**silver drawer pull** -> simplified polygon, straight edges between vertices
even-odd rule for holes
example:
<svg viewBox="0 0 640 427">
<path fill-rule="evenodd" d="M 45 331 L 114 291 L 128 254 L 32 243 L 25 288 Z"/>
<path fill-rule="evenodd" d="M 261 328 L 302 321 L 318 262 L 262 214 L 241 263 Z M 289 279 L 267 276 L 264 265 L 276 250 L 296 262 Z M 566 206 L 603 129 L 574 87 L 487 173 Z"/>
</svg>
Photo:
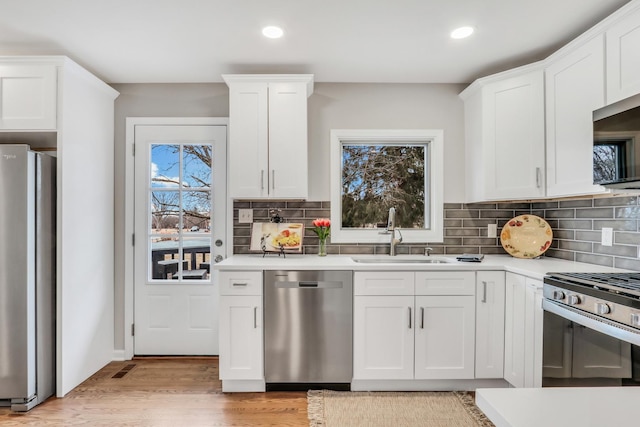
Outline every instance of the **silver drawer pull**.
<svg viewBox="0 0 640 427">
<path fill-rule="evenodd" d="M 482 281 L 483 287 L 483 292 L 482 303 L 486 303 L 487 301 L 487 283 L 486 281 Z"/>
<path fill-rule="evenodd" d="M 248 284 L 247 282 L 235 282 L 231 285 L 235 287 L 237 286 L 241 287 L 245 287 L 249 285 Z"/>
<path fill-rule="evenodd" d="M 254 307 L 254 329 L 258 328 L 257 327 L 257 311 L 258 307 Z"/>
</svg>

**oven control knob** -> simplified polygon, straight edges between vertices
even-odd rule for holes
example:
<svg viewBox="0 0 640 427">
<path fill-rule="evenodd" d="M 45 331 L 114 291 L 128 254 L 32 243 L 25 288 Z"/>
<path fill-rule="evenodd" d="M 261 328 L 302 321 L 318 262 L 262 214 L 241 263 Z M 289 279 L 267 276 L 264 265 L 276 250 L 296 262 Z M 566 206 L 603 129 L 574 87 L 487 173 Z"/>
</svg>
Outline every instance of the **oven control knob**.
<svg viewBox="0 0 640 427">
<path fill-rule="evenodd" d="M 581 301 L 579 296 L 577 295 L 568 295 L 567 298 L 567 303 L 570 305 L 576 305 L 580 304 Z"/>
<path fill-rule="evenodd" d="M 603 315 L 611 313 L 611 309 L 609 305 L 605 303 L 596 303 L 596 313 L 600 315 Z"/>
<path fill-rule="evenodd" d="M 565 298 L 565 294 L 563 291 L 559 290 L 554 290 L 553 293 L 553 299 L 556 300 L 562 300 Z"/>
<path fill-rule="evenodd" d="M 640 313 L 632 313 L 630 317 L 631 323 L 631 325 L 636 327 L 640 327 Z"/>
</svg>

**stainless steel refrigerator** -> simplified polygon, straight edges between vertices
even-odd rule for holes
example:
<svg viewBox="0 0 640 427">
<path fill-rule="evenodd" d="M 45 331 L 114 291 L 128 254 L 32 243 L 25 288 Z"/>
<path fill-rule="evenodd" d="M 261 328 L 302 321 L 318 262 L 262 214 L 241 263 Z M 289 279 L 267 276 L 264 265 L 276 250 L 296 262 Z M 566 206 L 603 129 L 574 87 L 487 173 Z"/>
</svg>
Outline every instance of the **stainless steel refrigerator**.
<svg viewBox="0 0 640 427">
<path fill-rule="evenodd" d="M 56 187 L 55 158 L 49 155 L 31 151 L 27 145 L 0 144 L 0 405 L 9 406 L 16 411 L 27 411 L 53 394 L 55 390 L 55 279 L 56 275 L 55 245 L 56 241 L 55 226 L 55 191 Z"/>
</svg>

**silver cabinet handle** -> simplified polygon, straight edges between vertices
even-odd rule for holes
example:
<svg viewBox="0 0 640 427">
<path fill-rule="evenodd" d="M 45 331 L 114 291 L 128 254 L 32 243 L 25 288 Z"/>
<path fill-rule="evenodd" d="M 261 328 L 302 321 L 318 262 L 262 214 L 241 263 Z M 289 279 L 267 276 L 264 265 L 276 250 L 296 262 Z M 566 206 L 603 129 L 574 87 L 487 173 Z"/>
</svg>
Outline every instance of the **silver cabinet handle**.
<svg viewBox="0 0 640 427">
<path fill-rule="evenodd" d="M 264 190 L 264 170 L 261 170 L 261 190 Z"/>
<path fill-rule="evenodd" d="M 483 292 L 482 303 L 486 303 L 487 301 L 487 283 L 486 281 L 482 281 L 483 287 Z"/>
<path fill-rule="evenodd" d="M 412 327 L 412 308 L 410 307 L 408 307 L 408 311 L 409 317 L 408 316 L 409 324 L 409 329 L 413 328 Z"/>
<path fill-rule="evenodd" d="M 419 308 L 421 309 L 421 329 L 424 329 L 424 307 Z"/>
<path fill-rule="evenodd" d="M 233 285 L 232 286 L 236 287 L 237 286 L 245 287 L 249 284 L 245 282 L 243 283 L 239 282 L 235 282 L 231 284 Z"/>
<path fill-rule="evenodd" d="M 275 190 L 275 169 L 273 169 L 272 172 L 272 189 Z"/>
<path fill-rule="evenodd" d="M 254 308 L 254 329 L 258 328 L 257 327 L 257 311 L 258 307 L 256 305 Z"/>
<path fill-rule="evenodd" d="M 542 168 L 538 167 L 536 169 L 536 187 L 540 189 L 542 181 L 541 176 L 541 169 Z"/>
</svg>

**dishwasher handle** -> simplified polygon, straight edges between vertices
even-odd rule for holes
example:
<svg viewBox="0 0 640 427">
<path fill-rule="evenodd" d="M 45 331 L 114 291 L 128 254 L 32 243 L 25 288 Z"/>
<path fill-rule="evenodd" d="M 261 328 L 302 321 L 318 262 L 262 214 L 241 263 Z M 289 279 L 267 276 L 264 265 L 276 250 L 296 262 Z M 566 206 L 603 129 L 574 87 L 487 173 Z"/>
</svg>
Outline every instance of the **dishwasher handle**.
<svg viewBox="0 0 640 427">
<path fill-rule="evenodd" d="M 337 281 L 278 281 L 274 284 L 276 288 L 305 288 L 316 289 L 339 288 L 343 288 L 343 282 Z"/>
</svg>

